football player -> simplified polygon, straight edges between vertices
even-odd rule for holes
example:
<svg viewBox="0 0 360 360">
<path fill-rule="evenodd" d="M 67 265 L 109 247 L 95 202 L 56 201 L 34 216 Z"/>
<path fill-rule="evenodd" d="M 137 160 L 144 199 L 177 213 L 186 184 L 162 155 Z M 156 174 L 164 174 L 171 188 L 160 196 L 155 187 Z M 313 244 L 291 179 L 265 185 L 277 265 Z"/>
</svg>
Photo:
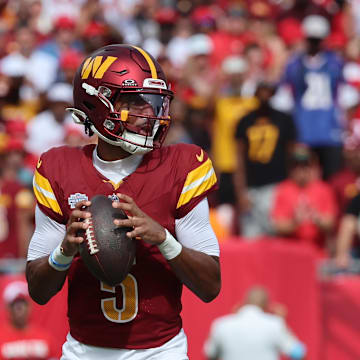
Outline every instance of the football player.
<svg viewBox="0 0 360 360">
<path fill-rule="evenodd" d="M 211 161 L 202 149 L 194 145 L 179 144 L 161 147 L 170 124 L 169 105 L 173 96 L 160 65 L 143 49 L 128 45 L 110 45 L 100 49 L 83 61 L 74 78 L 74 108 L 69 109 L 77 123 L 82 124 L 89 135 L 96 133 L 99 143 L 80 148 L 62 147 L 54 148 L 41 155 L 34 177 L 34 191 L 37 199 L 36 228 L 29 247 L 26 273 L 31 297 L 38 303 L 45 304 L 61 289 L 67 277 L 69 282 L 68 311 L 70 330 L 63 348 L 62 359 L 160 359 L 187 360 L 187 342 L 180 317 L 182 285 L 184 284 L 205 302 L 211 301 L 218 295 L 221 285 L 218 242 L 209 221 L 208 194 L 216 189 L 217 181 Z M 89 273 L 78 254 L 78 245 L 85 239 L 77 234 L 88 226 L 83 220 L 91 216 L 86 207 L 90 205 L 90 199 L 97 194 L 105 194 L 113 200 L 113 206 L 125 210 L 130 219 L 114 221 L 120 226 L 131 226 L 133 230 L 128 234 L 137 242 L 136 259 L 130 273 L 119 286 L 113 287 L 99 281 Z"/>
</svg>

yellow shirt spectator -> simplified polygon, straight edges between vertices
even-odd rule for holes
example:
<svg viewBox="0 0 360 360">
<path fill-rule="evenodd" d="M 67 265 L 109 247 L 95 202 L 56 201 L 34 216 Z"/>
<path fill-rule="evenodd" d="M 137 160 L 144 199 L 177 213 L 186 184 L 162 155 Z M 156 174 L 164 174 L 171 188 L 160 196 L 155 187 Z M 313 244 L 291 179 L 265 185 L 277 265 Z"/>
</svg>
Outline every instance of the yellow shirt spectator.
<svg viewBox="0 0 360 360">
<path fill-rule="evenodd" d="M 231 173 L 235 170 L 236 164 L 236 152 L 235 131 L 236 125 L 240 119 L 250 111 L 254 109 L 258 106 L 257 98 L 251 97 L 246 98 L 237 96 L 227 97 L 219 98 L 215 106 L 215 111 L 212 148 L 213 161 L 216 168 L 220 173 Z"/>
</svg>

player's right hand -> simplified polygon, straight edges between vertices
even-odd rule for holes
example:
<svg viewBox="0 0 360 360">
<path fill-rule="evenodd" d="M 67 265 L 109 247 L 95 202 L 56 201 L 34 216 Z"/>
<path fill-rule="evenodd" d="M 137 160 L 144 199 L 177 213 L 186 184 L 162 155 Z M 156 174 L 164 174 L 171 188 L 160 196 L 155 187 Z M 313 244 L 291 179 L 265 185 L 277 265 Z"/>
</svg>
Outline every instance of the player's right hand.
<svg viewBox="0 0 360 360">
<path fill-rule="evenodd" d="M 63 254 L 66 256 L 74 256 L 78 252 L 79 244 L 83 242 L 84 240 L 83 236 L 78 235 L 80 234 L 78 233 L 87 229 L 89 225 L 83 221 L 91 216 L 90 212 L 85 209 L 92 203 L 89 201 L 81 201 L 76 204 L 75 209 L 71 213 L 67 225 L 67 230 L 64 238 L 62 242 Z"/>
</svg>

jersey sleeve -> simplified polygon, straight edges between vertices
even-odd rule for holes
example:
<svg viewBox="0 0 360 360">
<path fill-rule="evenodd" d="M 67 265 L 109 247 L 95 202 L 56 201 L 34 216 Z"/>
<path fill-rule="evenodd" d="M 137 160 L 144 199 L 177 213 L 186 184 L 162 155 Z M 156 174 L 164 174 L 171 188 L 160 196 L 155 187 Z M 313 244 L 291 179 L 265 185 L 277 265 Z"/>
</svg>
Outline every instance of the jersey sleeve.
<svg viewBox="0 0 360 360">
<path fill-rule="evenodd" d="M 199 147 L 194 145 L 187 145 L 183 144 L 178 160 L 180 165 L 178 165 L 180 169 L 178 176 L 178 193 L 176 209 L 176 218 L 178 219 L 183 217 L 190 211 L 203 199 L 210 193 L 218 189 L 218 187 L 216 175 L 211 160 L 205 151 Z"/>
<path fill-rule="evenodd" d="M 61 161 L 57 157 L 54 151 L 51 150 L 43 154 L 42 154 L 37 164 L 33 180 L 33 189 L 38 206 L 43 213 L 52 219 L 62 224 L 67 224 L 61 206 L 61 189 L 59 185 L 60 182 L 56 179 L 58 174 L 58 170 L 61 166 Z"/>
</svg>

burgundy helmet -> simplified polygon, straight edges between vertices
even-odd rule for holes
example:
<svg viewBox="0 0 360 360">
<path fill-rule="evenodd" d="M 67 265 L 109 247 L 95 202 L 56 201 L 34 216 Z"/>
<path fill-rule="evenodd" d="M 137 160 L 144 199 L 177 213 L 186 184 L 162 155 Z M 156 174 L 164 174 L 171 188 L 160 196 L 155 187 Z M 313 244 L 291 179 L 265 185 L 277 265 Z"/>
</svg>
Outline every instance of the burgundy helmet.
<svg viewBox="0 0 360 360">
<path fill-rule="evenodd" d="M 74 108 L 69 108 L 75 121 L 84 125 L 89 135 L 93 132 L 105 141 L 113 145 L 120 146 L 129 153 L 143 154 L 161 146 L 164 140 L 170 124 L 169 105 L 174 93 L 169 89 L 165 75 L 159 64 L 152 56 L 142 49 L 134 46 L 114 44 L 106 46 L 96 51 L 83 61 L 76 73 L 74 80 Z M 116 110 L 116 105 L 120 98 L 122 102 L 134 104 L 150 104 L 152 109 L 150 114 L 137 114 L 125 109 Z M 136 126 L 128 121 L 131 116 L 131 119 L 140 118 L 145 125 Z"/>
</svg>

